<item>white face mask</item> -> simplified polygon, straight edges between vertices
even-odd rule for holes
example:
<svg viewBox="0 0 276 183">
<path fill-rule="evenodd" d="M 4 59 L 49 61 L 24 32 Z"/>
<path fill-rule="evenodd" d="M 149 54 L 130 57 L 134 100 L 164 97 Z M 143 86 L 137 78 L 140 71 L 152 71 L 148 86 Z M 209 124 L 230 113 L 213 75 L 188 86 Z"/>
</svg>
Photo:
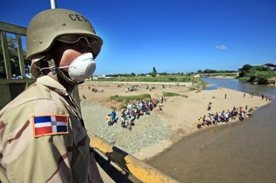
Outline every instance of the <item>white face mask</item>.
<svg viewBox="0 0 276 183">
<path fill-rule="evenodd" d="M 68 73 L 71 79 L 77 82 L 81 82 L 85 80 L 86 79 L 90 78 L 93 74 L 96 68 L 96 63 L 94 62 L 92 53 L 84 53 L 73 60 L 68 69 Z"/>
</svg>

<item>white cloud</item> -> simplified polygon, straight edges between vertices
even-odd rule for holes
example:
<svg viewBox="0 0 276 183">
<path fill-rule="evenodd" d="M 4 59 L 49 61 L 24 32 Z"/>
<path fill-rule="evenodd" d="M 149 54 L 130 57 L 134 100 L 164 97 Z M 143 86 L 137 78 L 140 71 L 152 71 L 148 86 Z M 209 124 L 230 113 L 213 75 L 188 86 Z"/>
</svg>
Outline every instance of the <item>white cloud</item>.
<svg viewBox="0 0 276 183">
<path fill-rule="evenodd" d="M 228 47 L 222 44 L 220 45 L 216 45 L 215 48 L 221 50 L 226 50 L 227 48 Z"/>
</svg>

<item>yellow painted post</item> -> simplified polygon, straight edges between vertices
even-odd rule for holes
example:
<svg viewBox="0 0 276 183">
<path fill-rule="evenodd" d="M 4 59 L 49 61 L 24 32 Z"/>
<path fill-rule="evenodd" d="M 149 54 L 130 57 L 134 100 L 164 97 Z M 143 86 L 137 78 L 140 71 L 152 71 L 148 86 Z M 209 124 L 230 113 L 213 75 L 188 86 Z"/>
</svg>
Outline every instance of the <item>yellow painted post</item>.
<svg viewBox="0 0 276 183">
<path fill-rule="evenodd" d="M 144 183 L 177 183 L 180 182 L 176 180 L 169 176 L 154 168 L 140 160 L 118 148 L 114 146 L 113 146 L 103 139 L 95 135 L 90 133 L 90 145 L 91 147 L 96 149 L 106 156 L 112 161 L 116 163 L 119 167 L 128 172 Z"/>
</svg>

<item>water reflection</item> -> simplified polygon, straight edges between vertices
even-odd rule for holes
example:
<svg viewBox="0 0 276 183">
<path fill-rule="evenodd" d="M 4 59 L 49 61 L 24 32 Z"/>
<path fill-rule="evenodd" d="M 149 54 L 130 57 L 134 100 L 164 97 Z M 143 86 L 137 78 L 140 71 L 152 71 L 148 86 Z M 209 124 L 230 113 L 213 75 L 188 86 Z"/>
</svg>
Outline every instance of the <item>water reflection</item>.
<svg viewBox="0 0 276 183">
<path fill-rule="evenodd" d="M 248 83 L 243 83 L 236 79 L 232 79 L 216 78 L 210 78 L 207 77 L 203 78 L 203 80 L 211 85 L 205 89 L 207 90 L 211 90 L 219 88 L 227 88 L 244 92 L 251 93 L 253 92 L 254 95 L 260 95 L 262 94 L 272 96 L 274 99 L 276 95 L 276 91 L 274 86 L 268 86 L 256 85 L 252 85 Z"/>
</svg>

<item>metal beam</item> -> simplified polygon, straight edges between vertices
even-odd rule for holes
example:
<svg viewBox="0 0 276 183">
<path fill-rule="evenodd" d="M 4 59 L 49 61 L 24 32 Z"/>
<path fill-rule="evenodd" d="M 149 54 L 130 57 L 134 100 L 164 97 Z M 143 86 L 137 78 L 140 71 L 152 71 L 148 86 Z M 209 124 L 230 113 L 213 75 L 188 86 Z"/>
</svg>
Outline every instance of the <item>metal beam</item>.
<svg viewBox="0 0 276 183">
<path fill-rule="evenodd" d="M 8 50 L 8 46 L 6 34 L 5 32 L 1 31 L 1 30 L 0 28 L 1 44 L 2 50 L 3 52 L 4 62 L 6 77 L 6 79 L 12 79 L 11 67 L 9 54 Z"/>
<path fill-rule="evenodd" d="M 56 7 L 55 0 L 50 0 L 51 5 L 51 9 L 55 9 Z"/>
<path fill-rule="evenodd" d="M 3 32 L 13 33 L 21 35 L 26 36 L 27 28 L 12 24 L 4 22 L 1 22 L 0 20 L 0 30 L 5 31 Z"/>
<path fill-rule="evenodd" d="M 20 73 L 23 79 L 24 78 L 26 77 L 25 69 L 25 66 L 23 52 L 22 43 L 21 36 L 17 34 L 16 35 L 16 40 L 18 48 L 17 50 L 18 60 L 20 68 Z"/>
</svg>

